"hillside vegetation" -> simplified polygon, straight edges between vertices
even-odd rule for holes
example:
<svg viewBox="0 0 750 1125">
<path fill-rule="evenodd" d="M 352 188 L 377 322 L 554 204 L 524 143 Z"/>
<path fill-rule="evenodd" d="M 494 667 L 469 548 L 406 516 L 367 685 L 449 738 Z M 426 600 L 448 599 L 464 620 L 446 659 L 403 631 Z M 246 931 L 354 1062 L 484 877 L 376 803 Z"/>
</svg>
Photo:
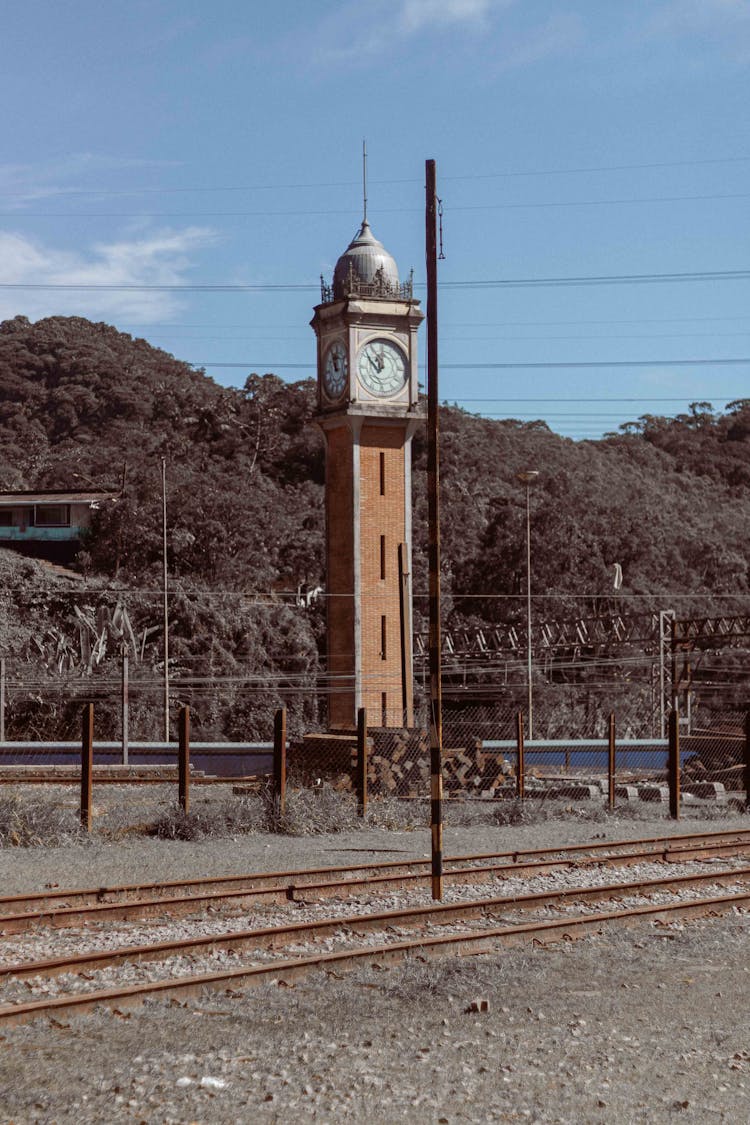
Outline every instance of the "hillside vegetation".
<svg viewBox="0 0 750 1125">
<path fill-rule="evenodd" d="M 226 389 L 173 357 L 107 325 L 57 316 L 33 324 L 21 317 L 0 324 L 0 488 L 116 487 L 126 482 L 120 502 L 99 512 L 76 566 L 85 580 L 50 600 L 45 624 L 75 639 L 81 628 L 72 603 L 91 608 L 124 600 L 135 631 L 150 630 L 143 648 L 143 667 L 158 678 L 161 558 L 161 457 L 167 458 L 172 641 L 175 675 L 276 678 L 276 685 L 261 694 L 227 686 L 219 698 L 195 686 L 182 694 L 195 704 L 205 733 L 267 736 L 269 713 L 282 696 L 292 703 L 301 724 L 315 721 L 314 678 L 324 659 L 321 603 L 300 607 L 295 593 L 324 582 L 323 445 L 314 424 L 314 381 L 285 383 L 274 375 L 249 374 L 242 389 Z M 515 473 L 533 467 L 541 472 L 532 494 L 532 545 L 535 592 L 551 594 L 546 613 L 557 617 L 609 608 L 664 608 L 666 594 L 690 594 L 677 608 L 702 613 L 743 605 L 750 588 L 750 398 L 717 413 L 703 402 L 675 419 L 646 416 L 601 441 L 574 442 L 551 433 L 543 422 L 490 421 L 445 405 L 441 417 L 442 547 L 448 624 L 491 622 L 522 614 L 521 595 L 525 579 L 525 497 Z M 0 643 L 20 661 L 43 666 L 51 677 L 60 670 L 48 656 L 19 627 L 31 586 L 41 600 L 49 584 L 42 567 L 5 594 Z M 425 439 L 416 438 L 414 567 L 417 620 L 426 607 Z M 105 658 L 90 676 L 105 675 L 115 655 L 111 642 Z M 612 581 L 615 563 L 621 564 L 625 584 L 616 595 Z M 71 676 L 82 670 L 69 660 Z"/>
</svg>

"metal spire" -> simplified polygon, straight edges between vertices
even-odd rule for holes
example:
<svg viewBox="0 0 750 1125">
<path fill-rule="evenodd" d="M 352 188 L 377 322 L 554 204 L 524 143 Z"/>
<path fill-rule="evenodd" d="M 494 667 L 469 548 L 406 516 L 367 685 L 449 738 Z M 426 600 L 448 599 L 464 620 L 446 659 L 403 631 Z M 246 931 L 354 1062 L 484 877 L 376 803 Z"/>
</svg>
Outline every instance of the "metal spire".
<svg viewBox="0 0 750 1125">
<path fill-rule="evenodd" d="M 363 227 L 367 222 L 367 159 L 366 140 L 363 138 Z"/>
</svg>

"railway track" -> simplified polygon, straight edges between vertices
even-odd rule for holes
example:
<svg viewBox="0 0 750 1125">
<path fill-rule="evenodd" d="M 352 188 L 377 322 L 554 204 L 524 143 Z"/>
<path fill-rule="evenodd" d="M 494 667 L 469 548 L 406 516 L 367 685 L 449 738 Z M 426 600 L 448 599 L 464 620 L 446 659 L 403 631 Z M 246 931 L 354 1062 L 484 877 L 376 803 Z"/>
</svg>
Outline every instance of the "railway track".
<svg viewBox="0 0 750 1125">
<path fill-rule="evenodd" d="M 116 921 L 166 914 L 176 916 L 222 905 L 240 907 L 252 903 L 303 901 L 351 894 L 362 888 L 370 894 L 426 885 L 430 877 L 430 859 L 416 859 L 224 876 L 156 883 L 138 883 L 109 887 L 46 890 L 41 893 L 0 897 L 0 935 L 18 933 L 41 924 L 62 928 L 95 921 Z M 625 866 L 655 858 L 671 862 L 735 855 L 750 849 L 750 830 L 735 830 L 651 837 L 635 840 L 603 841 L 552 848 L 469 854 L 445 859 L 444 876 L 449 883 L 483 882 L 520 874 L 539 874 L 576 865 Z"/>
<path fill-rule="evenodd" d="M 104 1005 L 119 1009 L 152 997 L 184 998 L 210 988 L 235 989 L 276 980 L 294 980 L 317 967 L 332 972 L 364 963 L 386 963 L 413 955 L 484 953 L 522 942 L 547 942 L 580 936 L 615 925 L 646 921 L 667 923 L 683 917 L 750 909 L 750 865 L 739 861 L 750 849 L 750 832 L 735 831 L 580 845 L 550 850 L 455 857 L 449 864 L 456 877 L 446 903 L 425 902 L 426 862 L 401 861 L 176 883 L 109 888 L 107 894 L 152 894 L 149 909 L 157 915 L 156 935 L 149 916 L 145 941 L 141 921 L 135 935 L 111 933 L 117 914 L 93 929 L 86 910 L 142 908 L 144 899 L 84 905 L 83 898 L 98 891 L 54 892 L 61 911 L 79 910 L 78 931 L 58 937 L 39 927 L 57 913 L 44 895 L 35 930 L 8 932 L 4 923 L 29 916 L 28 909 L 0 918 L 0 1025 L 8 1026 L 45 1015 L 58 1018 Z M 316 891 L 321 886 L 338 888 L 338 904 L 323 896 L 301 901 L 287 893 L 271 924 L 228 929 L 223 918 L 200 916 L 199 933 L 164 938 L 159 931 L 175 925 L 173 908 L 187 899 L 192 914 L 221 899 L 234 907 L 240 894 L 257 915 L 257 903 L 247 892 Z M 377 898 L 386 880 L 415 879 L 396 909 L 380 909 L 352 898 L 352 887 Z M 508 893 L 479 896 L 473 877 L 478 872 L 482 879 L 513 881 Z M 67 941 L 74 949 L 51 956 L 32 956 L 40 934 L 48 942 Z M 32 955 L 9 959 L 6 946 L 15 939 L 30 946 Z M 29 906 L 34 896 L 14 896 L 2 903 Z M 684 871 L 663 873 L 666 862 L 687 865 Z M 64 896 L 79 895 L 79 906 L 69 907 Z M 620 867 L 639 864 L 635 879 Z M 734 864 L 719 864 L 721 856 L 734 856 Z M 320 880 L 321 870 L 340 879 Z M 217 881 L 232 889 L 216 891 Z M 618 878 L 601 881 L 611 870 Z M 181 888 L 200 892 L 180 895 Z M 247 880 L 238 891 L 234 882 Z M 215 889 L 201 893 L 207 883 Z"/>
</svg>

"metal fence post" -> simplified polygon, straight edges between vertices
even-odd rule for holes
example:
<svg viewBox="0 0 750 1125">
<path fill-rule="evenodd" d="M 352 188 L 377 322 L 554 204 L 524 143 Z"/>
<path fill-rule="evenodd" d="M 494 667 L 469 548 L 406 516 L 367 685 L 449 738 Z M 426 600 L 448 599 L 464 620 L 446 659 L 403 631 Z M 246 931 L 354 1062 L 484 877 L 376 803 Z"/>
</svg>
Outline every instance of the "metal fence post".
<svg viewBox="0 0 750 1125">
<path fill-rule="evenodd" d="M 745 714 L 744 733 L 745 737 L 744 742 L 744 784 L 746 796 L 746 807 L 750 808 L 750 710 Z"/>
<path fill-rule="evenodd" d="M 356 784 L 358 815 L 364 817 L 367 810 L 368 799 L 367 778 L 368 758 L 367 737 L 367 712 L 365 708 L 359 708 L 357 716 L 357 750 L 356 773 Z"/>
<path fill-rule="evenodd" d="M 523 713 L 519 710 L 516 717 L 517 761 L 516 784 L 516 795 L 518 799 L 524 799 L 525 793 L 525 772 L 524 749 L 524 724 Z"/>
<path fill-rule="evenodd" d="M 179 733 L 178 764 L 178 800 L 180 808 L 185 814 L 189 813 L 190 801 L 189 761 L 190 755 L 190 710 L 188 706 L 183 706 L 179 713 L 178 725 Z"/>
<path fill-rule="evenodd" d="M 121 719 L 122 765 L 126 767 L 129 763 L 129 660 L 127 654 L 123 651 L 122 660 L 121 701 L 121 708 L 122 712 Z"/>
<path fill-rule="evenodd" d="M 608 747 L 608 806 L 611 811 L 615 808 L 615 785 L 616 763 L 616 738 L 615 717 L 614 713 L 610 713 L 609 720 Z"/>
<path fill-rule="evenodd" d="M 92 703 L 84 704 L 82 716 L 81 773 L 80 822 L 85 832 L 90 833 L 92 822 L 92 796 L 93 752 L 94 707 Z"/>
<path fill-rule="evenodd" d="M 286 708 L 276 709 L 274 720 L 273 782 L 273 794 L 278 806 L 279 815 L 284 815 L 286 800 Z"/>
<path fill-rule="evenodd" d="M 668 775 L 670 818 L 675 819 L 680 819 L 680 757 L 679 734 L 679 711 L 674 706 L 669 715 L 669 741 L 668 764 Z"/>
<path fill-rule="evenodd" d="M 4 657 L 0 659 L 0 743 L 5 742 L 5 717 L 6 695 L 6 661 Z"/>
</svg>

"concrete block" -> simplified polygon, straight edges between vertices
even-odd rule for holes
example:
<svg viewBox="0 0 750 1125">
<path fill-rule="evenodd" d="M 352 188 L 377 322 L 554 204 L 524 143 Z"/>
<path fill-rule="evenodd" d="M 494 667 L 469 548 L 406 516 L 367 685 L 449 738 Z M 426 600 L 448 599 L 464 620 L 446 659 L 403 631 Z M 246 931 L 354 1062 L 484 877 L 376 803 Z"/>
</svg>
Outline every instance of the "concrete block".
<svg viewBox="0 0 750 1125">
<path fill-rule="evenodd" d="M 669 803 L 669 790 L 667 786 L 649 785 L 638 786 L 638 796 L 641 801 L 648 801 L 662 803 Z"/>
<path fill-rule="evenodd" d="M 587 800 L 600 797 L 601 793 L 599 786 L 586 784 L 569 784 L 561 786 L 551 786 L 547 788 L 544 795 L 549 799 Z"/>
<path fill-rule="evenodd" d="M 639 798 L 639 792 L 637 786 L 627 785 L 615 785 L 615 796 L 617 800 L 632 801 L 637 801 Z"/>
<path fill-rule="evenodd" d="M 682 785 L 683 793 L 693 794 L 698 798 L 719 800 L 726 797 L 726 792 L 724 784 L 720 782 L 693 782 Z"/>
</svg>

